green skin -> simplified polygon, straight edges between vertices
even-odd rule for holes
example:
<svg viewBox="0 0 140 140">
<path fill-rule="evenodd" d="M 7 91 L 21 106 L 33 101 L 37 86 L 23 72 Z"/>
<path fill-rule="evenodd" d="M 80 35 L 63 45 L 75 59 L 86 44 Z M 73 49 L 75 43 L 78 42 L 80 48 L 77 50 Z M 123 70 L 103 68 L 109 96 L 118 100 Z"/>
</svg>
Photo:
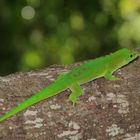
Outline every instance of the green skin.
<svg viewBox="0 0 140 140">
<path fill-rule="evenodd" d="M 0 118 L 0 122 L 1 122 L 14 115 L 32 105 L 42 100 L 46 99 L 55 95 L 69 88 L 71 91 L 71 95 L 70 93 L 69 100 L 74 104 L 75 104 L 79 96 L 83 95 L 83 91 L 80 86 L 81 85 L 88 82 L 96 79 L 100 77 L 104 77 L 108 80 L 116 80 L 120 79 L 112 75 L 113 72 L 132 61 L 133 60 L 139 55 L 138 52 L 132 51 L 128 49 L 124 48 L 104 57 L 101 57 L 94 60 L 90 60 L 84 64 L 80 66 L 69 71 L 68 73 L 60 75 L 57 80 L 46 88 L 20 104 L 16 107 L 14 108 L 6 114 L 4 115 Z"/>
</svg>

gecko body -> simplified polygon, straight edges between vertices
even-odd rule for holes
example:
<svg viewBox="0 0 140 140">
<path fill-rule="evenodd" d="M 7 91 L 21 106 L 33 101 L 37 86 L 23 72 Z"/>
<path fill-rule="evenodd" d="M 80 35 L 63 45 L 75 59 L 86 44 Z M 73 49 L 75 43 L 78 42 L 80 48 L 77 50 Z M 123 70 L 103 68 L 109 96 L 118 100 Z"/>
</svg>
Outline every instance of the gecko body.
<svg viewBox="0 0 140 140">
<path fill-rule="evenodd" d="M 71 70 L 67 73 L 65 74 L 61 74 L 54 83 L 50 84 L 49 86 L 31 97 L 20 104 L 4 115 L 0 118 L 0 122 L 3 121 L 12 116 L 23 110 L 32 105 L 50 97 L 54 96 L 59 93 L 69 88 L 71 91 L 71 95 L 70 93 L 69 100 L 74 104 L 75 104 L 79 96 L 83 95 L 83 91 L 80 86 L 81 85 L 88 82 L 96 79 L 100 77 L 104 77 L 108 80 L 116 80 L 120 79 L 112 75 L 114 71 L 115 71 L 123 66 L 127 64 L 133 60 L 139 55 L 138 52 L 130 50 L 126 48 L 123 48 L 109 55 L 102 57 L 100 57 L 94 60 L 90 60 L 85 63 L 86 64 L 81 65 L 78 67 Z"/>
</svg>

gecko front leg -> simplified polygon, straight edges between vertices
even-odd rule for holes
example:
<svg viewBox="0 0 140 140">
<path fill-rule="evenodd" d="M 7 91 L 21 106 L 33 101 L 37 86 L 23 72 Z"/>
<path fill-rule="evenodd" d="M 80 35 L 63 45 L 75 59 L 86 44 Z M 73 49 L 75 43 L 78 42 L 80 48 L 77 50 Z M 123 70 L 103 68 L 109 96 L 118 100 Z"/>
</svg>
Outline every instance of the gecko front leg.
<svg viewBox="0 0 140 140">
<path fill-rule="evenodd" d="M 111 80 L 114 81 L 112 80 L 116 81 L 114 80 L 119 80 L 119 78 L 112 75 L 113 72 L 109 72 L 111 71 L 107 72 L 104 76 L 107 80 Z"/>
<path fill-rule="evenodd" d="M 69 100 L 72 101 L 73 105 L 75 104 L 79 96 L 81 96 L 83 94 L 83 90 L 82 89 L 78 83 L 75 83 L 71 85 L 70 89 L 72 92 L 69 97 Z"/>
</svg>

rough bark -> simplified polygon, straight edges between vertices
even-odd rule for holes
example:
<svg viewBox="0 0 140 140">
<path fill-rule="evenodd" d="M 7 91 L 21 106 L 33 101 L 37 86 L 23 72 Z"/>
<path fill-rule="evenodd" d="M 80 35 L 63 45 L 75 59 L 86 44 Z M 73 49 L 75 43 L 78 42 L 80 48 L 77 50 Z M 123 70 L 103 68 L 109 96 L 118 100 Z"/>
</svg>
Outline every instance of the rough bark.
<svg viewBox="0 0 140 140">
<path fill-rule="evenodd" d="M 70 92 L 69 90 L 64 91 L 64 92 L 53 97 L 40 102 L 34 105 L 12 117 L 1 123 L 0 124 L 0 139 L 3 140 L 71 140 L 140 140 L 140 59 L 137 59 L 130 64 L 122 68 L 115 72 L 116 77 L 117 75 L 121 79 L 117 81 L 108 81 L 103 78 L 100 78 L 91 82 L 81 85 L 84 91 L 84 95 L 80 97 L 80 98 L 74 107 L 68 99 Z M 58 74 L 69 70 L 64 66 L 53 66 L 44 70 L 27 72 L 23 73 L 18 73 L 3 77 L 0 77 L 0 116 L 31 96 L 53 82 L 56 78 Z"/>
</svg>

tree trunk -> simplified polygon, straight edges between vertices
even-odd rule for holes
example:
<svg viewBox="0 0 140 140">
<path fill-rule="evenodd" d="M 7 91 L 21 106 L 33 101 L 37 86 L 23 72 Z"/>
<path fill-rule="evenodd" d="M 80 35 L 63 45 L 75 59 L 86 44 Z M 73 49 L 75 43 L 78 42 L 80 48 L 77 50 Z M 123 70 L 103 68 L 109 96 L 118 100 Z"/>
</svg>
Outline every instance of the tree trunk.
<svg viewBox="0 0 140 140">
<path fill-rule="evenodd" d="M 32 106 L 12 117 L 0 123 L 0 139 L 3 140 L 71 140 L 140 140 L 140 59 L 137 59 L 128 65 L 122 68 L 115 72 L 115 75 L 121 79 L 117 81 L 108 81 L 103 78 L 100 78 L 91 82 L 81 85 L 84 91 L 84 95 L 80 97 L 80 98 L 74 107 L 68 99 L 70 93 L 69 89 L 55 96 L 40 102 Z M 30 97 L 53 82 L 60 73 L 68 71 L 68 68 L 65 66 L 59 66 L 55 65 L 44 70 L 27 72 L 23 73 L 18 73 L 3 77 L 0 77 L 0 116 L 4 114 L 12 108 Z"/>
</svg>

